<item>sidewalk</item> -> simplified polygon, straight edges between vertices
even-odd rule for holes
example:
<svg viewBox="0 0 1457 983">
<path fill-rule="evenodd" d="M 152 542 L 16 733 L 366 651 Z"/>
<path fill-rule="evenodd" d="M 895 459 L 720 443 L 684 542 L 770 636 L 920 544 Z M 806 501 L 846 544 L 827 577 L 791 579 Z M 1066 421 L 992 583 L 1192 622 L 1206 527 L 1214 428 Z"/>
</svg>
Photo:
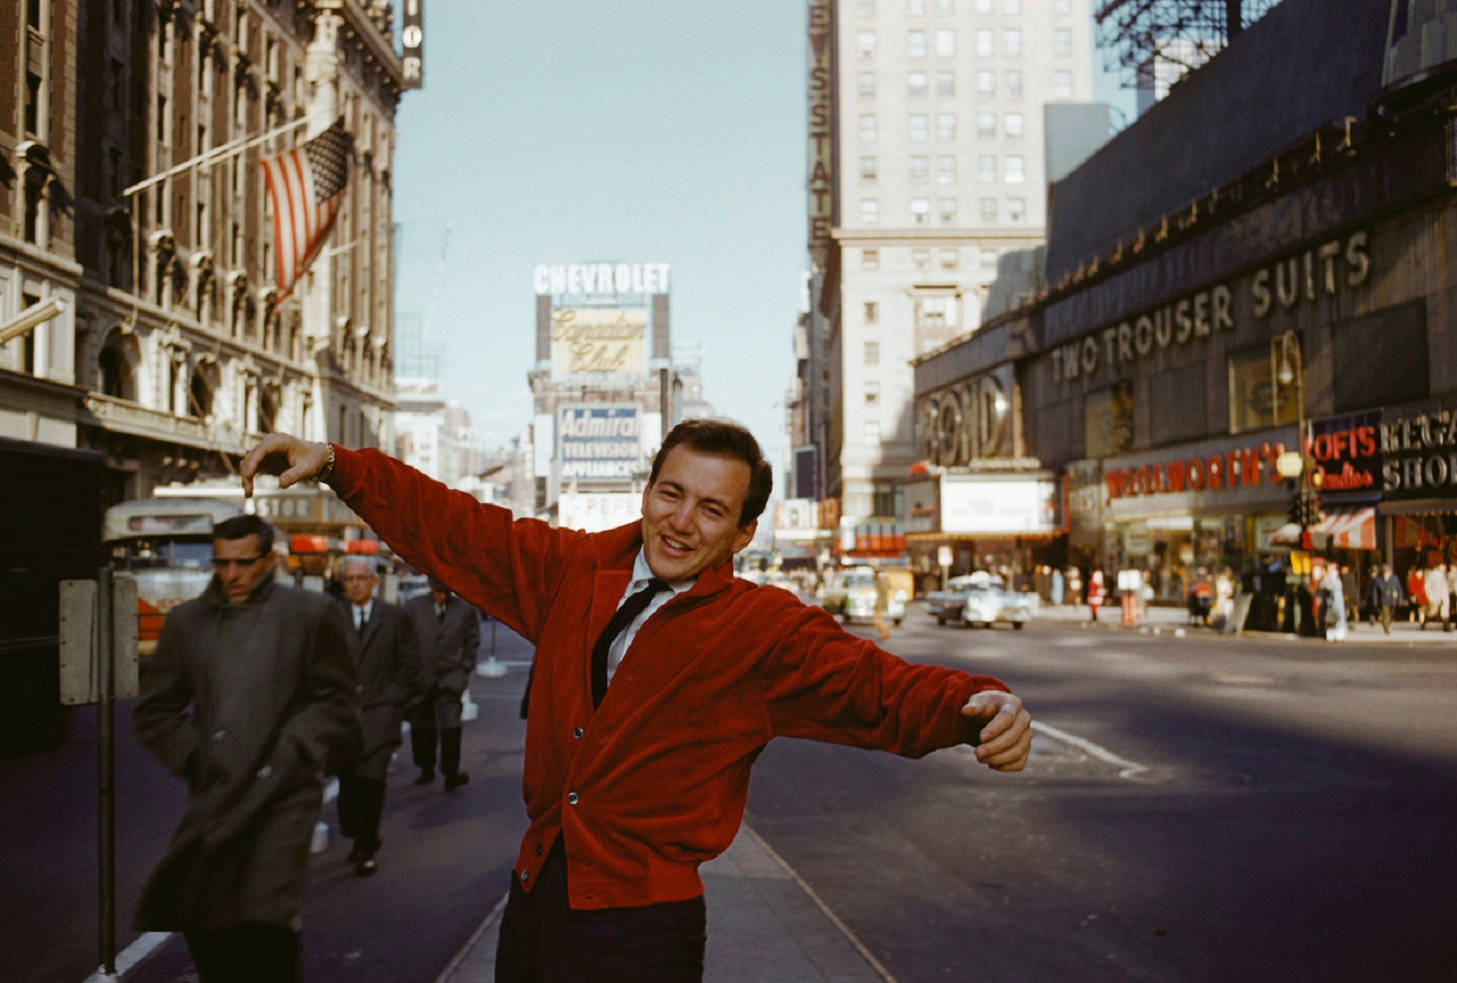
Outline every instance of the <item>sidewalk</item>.
<svg viewBox="0 0 1457 983">
<path fill-rule="evenodd" d="M 1203 636 L 1225 638 L 1287 639 L 1294 641 L 1327 644 L 1325 639 L 1278 632 L 1246 630 L 1238 634 L 1220 631 L 1197 623 L 1190 618 L 1186 608 L 1171 606 L 1148 606 L 1137 625 L 1121 625 L 1121 611 L 1116 601 L 1101 608 L 1097 625 L 1088 625 L 1088 609 L 1084 606 L 1042 606 L 1035 617 L 1039 620 L 1080 623 L 1091 629 L 1136 631 L 1148 634 L 1181 634 L 1185 637 Z M 1447 645 L 1457 651 L 1457 631 L 1445 632 L 1435 625 L 1422 631 L 1419 623 L 1400 621 L 1393 622 L 1390 635 L 1384 633 L 1379 623 L 1372 625 L 1363 621 L 1349 623 L 1345 644 Z"/>
<path fill-rule="evenodd" d="M 705 957 L 704 983 L 782 983 L 786 981 L 836 981 L 840 983 L 885 983 L 893 979 L 834 916 L 824 909 L 812 892 L 748 825 L 744 825 L 728 850 L 700 870 L 706 886 L 708 936 Z M 501 908 L 498 904 L 477 932 L 438 979 L 436 983 L 491 983 Z"/>
</svg>

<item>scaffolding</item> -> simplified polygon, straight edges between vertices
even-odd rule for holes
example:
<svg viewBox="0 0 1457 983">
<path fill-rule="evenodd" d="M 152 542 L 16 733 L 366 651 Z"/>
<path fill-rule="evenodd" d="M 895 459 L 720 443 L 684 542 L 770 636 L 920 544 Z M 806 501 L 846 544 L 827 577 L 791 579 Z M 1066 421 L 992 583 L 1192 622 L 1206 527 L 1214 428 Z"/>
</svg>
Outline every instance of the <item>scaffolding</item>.
<svg viewBox="0 0 1457 983">
<path fill-rule="evenodd" d="M 1095 11 L 1097 45 L 1105 52 L 1105 69 L 1118 70 L 1123 87 L 1154 87 L 1156 74 L 1173 69 L 1178 75 L 1201 66 L 1225 47 L 1234 36 L 1277 6 L 1280 0 L 1104 0 Z"/>
</svg>

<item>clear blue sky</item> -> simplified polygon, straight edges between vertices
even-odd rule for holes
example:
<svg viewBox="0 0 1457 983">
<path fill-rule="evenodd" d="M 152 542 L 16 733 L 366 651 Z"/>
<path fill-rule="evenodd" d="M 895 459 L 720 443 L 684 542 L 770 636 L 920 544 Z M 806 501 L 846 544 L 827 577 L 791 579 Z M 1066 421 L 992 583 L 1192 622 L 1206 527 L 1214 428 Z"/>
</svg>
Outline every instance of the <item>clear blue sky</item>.
<svg viewBox="0 0 1457 983">
<path fill-rule="evenodd" d="M 503 445 L 526 428 L 532 409 L 526 375 L 535 358 L 532 270 L 537 263 L 604 260 L 670 263 L 673 341 L 700 344 L 706 400 L 755 431 L 777 469 L 786 450 L 783 399 L 793 371 L 792 338 L 804 270 L 805 4 L 796 0 L 736 0 L 726 3 L 667 0 L 535 0 L 525 3 L 426 0 L 423 90 L 405 93 L 397 118 L 394 194 L 395 221 L 452 222 L 452 243 L 432 323 L 448 344 L 446 395 L 465 404 L 487 445 Z"/>
</svg>

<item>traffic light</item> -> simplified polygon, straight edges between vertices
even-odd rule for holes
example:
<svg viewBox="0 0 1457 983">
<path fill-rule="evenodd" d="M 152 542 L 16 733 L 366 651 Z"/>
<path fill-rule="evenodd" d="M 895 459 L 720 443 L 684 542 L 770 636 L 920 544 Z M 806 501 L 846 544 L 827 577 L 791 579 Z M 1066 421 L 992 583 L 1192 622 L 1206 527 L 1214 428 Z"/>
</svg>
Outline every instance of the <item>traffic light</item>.
<svg viewBox="0 0 1457 983">
<path fill-rule="evenodd" d="M 1296 525 L 1303 525 L 1303 516 L 1304 512 L 1303 505 L 1304 498 L 1302 493 L 1298 491 L 1291 494 L 1288 504 L 1287 511 L 1287 517 L 1289 522 Z"/>
</svg>

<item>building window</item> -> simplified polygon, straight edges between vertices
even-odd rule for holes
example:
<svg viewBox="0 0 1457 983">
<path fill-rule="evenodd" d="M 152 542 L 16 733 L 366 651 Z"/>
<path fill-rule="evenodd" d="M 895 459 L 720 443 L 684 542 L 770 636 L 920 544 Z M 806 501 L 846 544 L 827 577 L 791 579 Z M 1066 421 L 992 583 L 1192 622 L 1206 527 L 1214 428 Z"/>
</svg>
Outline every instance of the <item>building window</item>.
<svg viewBox="0 0 1457 983">
<path fill-rule="evenodd" d="M 40 109 L 42 101 L 43 79 L 38 75 L 31 72 L 26 72 L 26 87 L 24 112 L 26 133 L 35 136 L 40 136 Z"/>
<path fill-rule="evenodd" d="M 943 98 L 953 98 L 955 95 L 955 74 L 951 71 L 938 71 L 936 76 L 937 80 L 937 96 Z"/>
<path fill-rule="evenodd" d="M 858 11 L 861 16 L 873 16 L 875 9 L 875 5 L 874 0 L 858 0 Z"/>
<path fill-rule="evenodd" d="M 872 31 L 860 31 L 857 36 L 857 45 L 859 56 L 863 59 L 873 58 L 875 53 L 876 45 L 876 34 Z"/>
<path fill-rule="evenodd" d="M 1059 28 L 1054 31 L 1053 52 L 1055 56 L 1068 57 L 1072 52 L 1072 33 L 1070 29 L 1064 28 Z"/>
<path fill-rule="evenodd" d="M 978 181 L 985 183 L 994 183 L 997 179 L 997 159 L 995 155 L 978 155 Z"/>
<path fill-rule="evenodd" d="M 930 250 L 927 248 L 914 248 L 911 252 L 911 260 L 914 267 L 919 270 L 925 270 L 929 268 L 930 264 Z"/>
<path fill-rule="evenodd" d="M 861 251 L 861 268 L 867 270 L 874 270 L 879 269 L 880 263 L 879 249 L 870 249 L 868 248 Z"/>
<path fill-rule="evenodd" d="M 916 327 L 935 333 L 943 333 L 948 326 L 954 328 L 956 324 L 954 297 L 944 294 L 928 294 L 917 299 L 915 309 Z"/>
<path fill-rule="evenodd" d="M 991 112 L 983 112 L 978 114 L 977 121 L 977 136 L 981 139 L 990 139 L 995 137 L 997 128 L 996 119 L 996 114 Z"/>
<path fill-rule="evenodd" d="M 956 137 L 956 115 L 951 113 L 939 113 L 936 117 L 937 140 L 943 142 L 953 142 Z"/>
<path fill-rule="evenodd" d="M 927 182 L 929 177 L 928 157 L 917 155 L 909 158 L 910 179 L 913 184 L 923 184 Z"/>
<path fill-rule="evenodd" d="M 1007 200 L 1007 210 L 1008 222 L 1014 224 L 1019 224 L 1025 221 L 1025 200 L 1020 197 L 1012 197 Z"/>
<path fill-rule="evenodd" d="M 938 200 L 938 213 L 941 224 L 955 225 L 957 217 L 957 199 L 953 198 L 943 198 Z"/>
<path fill-rule="evenodd" d="M 868 183 L 873 183 L 877 181 L 878 177 L 878 158 L 875 156 L 860 156 L 860 176 L 862 180 Z"/>
<path fill-rule="evenodd" d="M 1009 155 L 1005 158 L 1004 169 L 1004 178 L 1006 184 L 1019 184 L 1025 182 L 1024 159 L 1021 155 Z"/>
<path fill-rule="evenodd" d="M 975 48 L 977 57 L 992 57 L 995 53 L 993 32 L 989 29 L 978 29 L 975 35 Z"/>
<path fill-rule="evenodd" d="M 877 366 L 880 362 L 880 346 L 878 341 L 870 340 L 864 341 L 863 354 L 863 364 L 867 366 Z"/>
<path fill-rule="evenodd" d="M 910 214 L 912 224 L 919 225 L 927 224 L 929 219 L 930 205 L 929 199 L 922 197 L 915 197 L 910 200 Z"/>
<path fill-rule="evenodd" d="M 859 72 L 857 78 L 857 86 L 858 95 L 862 98 L 870 99 L 875 97 L 876 91 L 876 75 L 872 72 Z"/>
<path fill-rule="evenodd" d="M 872 198 L 864 198 L 860 200 L 859 211 L 862 224 L 877 224 L 879 219 L 879 204 L 878 199 Z"/>
<path fill-rule="evenodd" d="M 980 250 L 980 266 L 985 271 L 995 271 L 998 265 L 999 253 L 994 249 L 988 249 L 984 248 Z"/>
<path fill-rule="evenodd" d="M 1022 72 L 1017 70 L 1006 71 L 1004 78 L 1006 93 L 1009 97 L 1018 98 L 1022 95 Z"/>
<path fill-rule="evenodd" d="M 997 220 L 997 199 L 988 197 L 979 198 L 979 209 L 980 221 L 984 224 L 995 224 Z"/>
<path fill-rule="evenodd" d="M 929 117 L 925 114 L 916 113 L 908 115 L 908 139 L 913 142 L 926 142 L 929 135 Z"/>
<path fill-rule="evenodd" d="M 996 89 L 995 78 L 995 73 L 990 71 L 979 71 L 977 74 L 977 90 L 979 95 L 983 97 L 994 97 Z"/>
<path fill-rule="evenodd" d="M 994 10 L 994 0 L 976 0 L 976 12 L 980 14 L 991 14 Z"/>
<path fill-rule="evenodd" d="M 881 425 L 879 421 L 875 420 L 869 420 L 864 422 L 863 432 L 866 444 L 874 444 L 879 442 L 881 438 Z"/>
<path fill-rule="evenodd" d="M 923 71 L 914 71 L 907 74 L 907 85 L 908 95 L 913 98 L 922 98 L 926 96 L 928 89 L 928 80 L 927 73 Z"/>
<path fill-rule="evenodd" d="M 874 406 L 879 403 L 880 389 L 880 381 L 872 380 L 864 383 L 863 393 L 864 403 L 868 406 Z"/>
<path fill-rule="evenodd" d="M 864 324 L 874 324 L 878 323 L 878 302 L 874 301 L 865 301 L 863 305 Z"/>
<path fill-rule="evenodd" d="M 1073 94 L 1072 72 L 1063 70 L 1053 72 L 1053 97 L 1061 99 L 1071 99 Z"/>
<path fill-rule="evenodd" d="M 906 11 L 909 16 L 923 16 L 926 12 L 926 5 L 925 0 L 906 0 Z"/>
<path fill-rule="evenodd" d="M 934 41 L 935 53 L 938 57 L 948 58 L 955 56 L 955 35 L 953 30 L 947 29 L 938 29 L 935 33 Z"/>
<path fill-rule="evenodd" d="M 936 13 L 940 16 L 949 16 L 954 15 L 955 9 L 954 0 L 936 0 Z"/>
<path fill-rule="evenodd" d="M 1006 113 L 1003 119 L 1004 132 L 1007 137 L 1011 139 L 1021 139 L 1023 135 L 1023 115 L 1020 113 Z"/>
<path fill-rule="evenodd" d="M 1002 0 L 1002 10 L 1004 14 L 1011 16 L 1016 16 L 1020 14 L 1020 0 Z"/>
<path fill-rule="evenodd" d="M 1055 15 L 1063 16 L 1068 15 L 1071 11 L 1071 0 L 1053 0 L 1053 11 Z"/>
<path fill-rule="evenodd" d="M 956 180 L 956 157 L 951 155 L 938 156 L 937 171 L 937 184 L 953 184 Z"/>
<path fill-rule="evenodd" d="M 907 56 L 914 58 L 924 57 L 927 49 L 926 40 L 926 32 L 922 30 L 914 30 L 907 33 Z"/>
<path fill-rule="evenodd" d="M 939 264 L 942 269 L 951 270 L 956 269 L 959 264 L 958 250 L 955 248 L 943 248 L 938 251 Z"/>
<path fill-rule="evenodd" d="M 859 119 L 859 131 L 861 141 L 865 143 L 875 143 L 878 138 L 878 117 L 874 114 L 860 114 Z"/>
<path fill-rule="evenodd" d="M 1019 57 L 1021 53 L 1021 33 L 1019 29 L 1005 29 L 1002 36 L 1002 48 L 1003 54 L 1009 57 Z"/>
</svg>

